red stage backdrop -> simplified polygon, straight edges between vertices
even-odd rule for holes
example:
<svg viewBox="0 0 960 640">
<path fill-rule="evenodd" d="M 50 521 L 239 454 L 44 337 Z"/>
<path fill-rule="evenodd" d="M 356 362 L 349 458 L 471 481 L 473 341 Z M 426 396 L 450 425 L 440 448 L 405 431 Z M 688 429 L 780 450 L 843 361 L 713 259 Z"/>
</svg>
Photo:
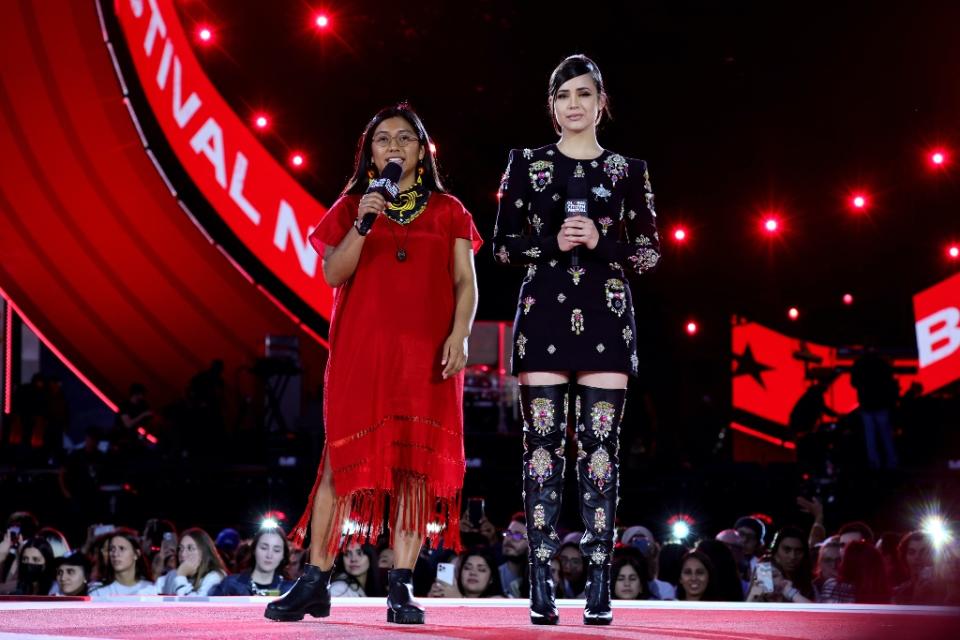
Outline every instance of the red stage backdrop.
<svg viewBox="0 0 960 640">
<path fill-rule="evenodd" d="M 730 427 L 734 432 L 734 455 L 737 460 L 791 460 L 795 449 L 794 436 L 788 429 L 790 413 L 797 401 L 810 385 L 807 374 L 810 368 L 832 369 L 838 371 L 825 395 L 826 405 L 842 415 L 857 409 L 857 395 L 850 383 L 849 369 L 853 362 L 853 358 L 841 356 L 838 349 L 790 337 L 759 324 L 734 317 L 732 332 L 732 402 L 735 415 Z M 902 394 L 916 378 L 915 374 L 905 373 L 915 368 L 917 361 L 905 359 L 893 360 Z"/>
<path fill-rule="evenodd" d="M 960 273 L 914 296 L 915 323 L 919 358 L 919 373 L 924 392 L 928 393 L 960 379 Z"/>
<path fill-rule="evenodd" d="M 115 9 L 148 101 L 171 147 L 195 184 L 236 235 L 276 276 L 320 314 L 329 320 L 333 294 L 319 273 L 318 256 L 306 240 L 312 228 L 325 212 L 325 208 L 315 201 L 262 146 L 245 124 L 231 109 L 206 76 L 194 55 L 171 0 L 116 0 Z"/>
</svg>

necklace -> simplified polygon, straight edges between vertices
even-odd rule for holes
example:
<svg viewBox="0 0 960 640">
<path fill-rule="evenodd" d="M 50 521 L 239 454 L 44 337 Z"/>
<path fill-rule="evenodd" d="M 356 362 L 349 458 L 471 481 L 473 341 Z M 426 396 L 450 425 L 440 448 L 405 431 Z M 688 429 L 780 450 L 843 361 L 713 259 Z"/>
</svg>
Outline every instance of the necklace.
<svg viewBox="0 0 960 640">
<path fill-rule="evenodd" d="M 411 188 L 400 193 L 394 202 L 388 204 L 385 214 L 389 220 L 403 227 L 403 237 L 399 243 L 392 224 L 390 228 L 396 248 L 396 258 L 398 262 L 404 262 L 407 258 L 406 244 L 408 239 L 409 231 L 407 225 L 417 218 L 426 208 L 430 192 L 423 188 L 420 180 Z"/>
</svg>

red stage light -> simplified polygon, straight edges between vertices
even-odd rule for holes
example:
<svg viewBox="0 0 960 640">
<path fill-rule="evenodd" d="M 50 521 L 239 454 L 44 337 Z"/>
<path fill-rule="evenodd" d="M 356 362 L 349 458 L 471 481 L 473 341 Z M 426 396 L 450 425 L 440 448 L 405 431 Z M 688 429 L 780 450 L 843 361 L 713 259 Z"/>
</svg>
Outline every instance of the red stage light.
<svg viewBox="0 0 960 640">
<path fill-rule="evenodd" d="M 780 227 L 780 223 L 777 217 L 773 216 L 765 216 L 763 223 L 763 227 L 765 231 L 769 234 L 773 234 L 779 231 Z"/>
<path fill-rule="evenodd" d="M 848 293 L 844 294 L 843 299 L 844 304 L 848 305 L 852 305 L 854 300 L 854 299 L 852 295 L 853 294 Z"/>
<path fill-rule="evenodd" d="M 935 168 L 939 168 L 945 165 L 947 161 L 947 155 L 945 150 L 941 149 L 936 149 L 931 151 L 929 157 L 929 161 Z"/>
<path fill-rule="evenodd" d="M 687 233 L 685 229 L 681 227 L 677 227 L 674 231 L 673 235 L 676 240 L 681 242 L 685 240 L 687 236 Z"/>
<path fill-rule="evenodd" d="M 264 115 L 257 115 L 254 122 L 256 127 L 260 129 L 265 129 L 269 126 L 269 122 L 268 118 Z"/>
<path fill-rule="evenodd" d="M 798 309 L 795 307 L 791 307 L 788 311 L 788 317 L 792 320 L 796 320 L 798 319 L 800 314 Z"/>
<path fill-rule="evenodd" d="M 948 256 L 952 259 L 957 259 L 960 255 L 960 246 L 953 244 L 948 249 Z"/>
<path fill-rule="evenodd" d="M 303 166 L 305 162 L 304 156 L 300 153 L 295 153 L 290 157 L 290 162 L 294 167 L 299 168 Z"/>
<path fill-rule="evenodd" d="M 690 336 L 695 335 L 698 331 L 699 327 L 695 321 L 689 321 L 686 325 L 686 331 Z"/>
<path fill-rule="evenodd" d="M 198 39 L 203 43 L 210 43 L 213 38 L 213 34 L 212 29 L 206 26 L 202 26 L 198 28 L 197 35 Z"/>
<path fill-rule="evenodd" d="M 865 210 L 868 204 L 868 200 L 866 196 L 858 193 L 853 195 L 850 200 L 850 204 L 853 209 L 858 210 Z"/>
<path fill-rule="evenodd" d="M 318 14 L 315 18 L 314 23 L 318 28 L 322 29 L 326 29 L 330 24 L 330 20 L 328 16 L 324 14 Z"/>
</svg>

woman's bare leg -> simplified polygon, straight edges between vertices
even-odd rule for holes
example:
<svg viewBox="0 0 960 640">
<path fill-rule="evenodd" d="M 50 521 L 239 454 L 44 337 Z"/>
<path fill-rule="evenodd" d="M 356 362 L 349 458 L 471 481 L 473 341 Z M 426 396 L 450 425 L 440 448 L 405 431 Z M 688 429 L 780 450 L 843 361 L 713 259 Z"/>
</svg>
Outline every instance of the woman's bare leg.
<svg viewBox="0 0 960 640">
<path fill-rule="evenodd" d="M 311 538 L 309 554 L 310 558 L 310 564 L 315 565 L 323 571 L 331 570 L 336 556 L 329 554 L 329 542 L 333 527 L 342 525 L 333 522 L 336 506 L 336 495 L 332 479 L 332 472 L 325 451 L 323 462 L 323 475 L 319 486 L 315 495 L 311 519 Z"/>
</svg>

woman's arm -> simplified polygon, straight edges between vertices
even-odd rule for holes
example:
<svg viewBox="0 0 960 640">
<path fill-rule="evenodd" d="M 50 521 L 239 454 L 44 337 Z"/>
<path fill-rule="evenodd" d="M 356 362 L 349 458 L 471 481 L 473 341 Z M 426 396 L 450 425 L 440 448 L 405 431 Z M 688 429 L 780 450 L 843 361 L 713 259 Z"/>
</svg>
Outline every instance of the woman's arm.
<svg viewBox="0 0 960 640">
<path fill-rule="evenodd" d="M 330 287 L 338 287 L 345 283 L 354 273 L 358 264 L 365 239 L 354 227 L 347 231 L 340 243 L 334 247 L 329 245 L 325 246 L 322 262 L 323 277 Z M 368 213 L 380 214 L 386 207 L 386 202 L 380 194 L 375 192 L 364 195 L 359 204 L 357 218 L 359 220 Z"/>
<path fill-rule="evenodd" d="M 445 379 L 456 374 L 465 367 L 468 355 L 467 342 L 471 332 L 477 305 L 478 297 L 472 243 L 470 239 L 456 238 L 454 246 L 454 277 L 455 305 L 453 329 L 442 350 L 443 355 L 441 363 L 443 367 L 442 376 Z"/>
<path fill-rule="evenodd" d="M 605 224 L 603 230 L 598 236 L 594 251 L 606 260 L 619 262 L 624 270 L 638 275 L 654 267 L 660 259 L 660 244 L 656 224 L 656 214 L 654 206 L 654 196 L 650 182 L 646 163 L 641 160 L 631 160 L 628 165 L 630 173 L 627 179 L 626 191 L 620 220 L 610 226 L 608 231 Z M 617 229 L 622 230 L 618 235 Z"/>
</svg>

